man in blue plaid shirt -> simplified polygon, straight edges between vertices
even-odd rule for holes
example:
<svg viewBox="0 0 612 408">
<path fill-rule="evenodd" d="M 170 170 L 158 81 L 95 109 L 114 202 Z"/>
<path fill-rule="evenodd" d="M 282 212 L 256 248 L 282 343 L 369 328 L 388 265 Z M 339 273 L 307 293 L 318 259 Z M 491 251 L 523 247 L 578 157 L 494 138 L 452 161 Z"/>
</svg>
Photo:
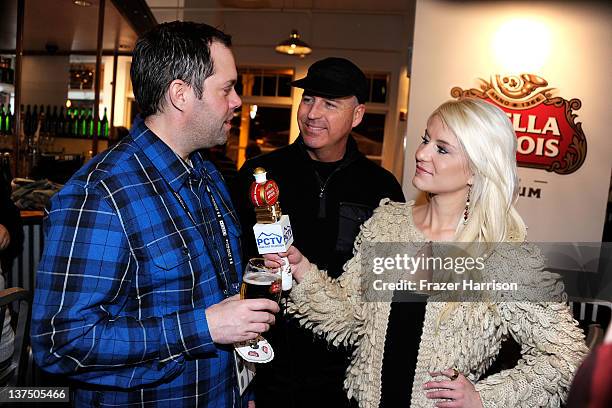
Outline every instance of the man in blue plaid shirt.
<svg viewBox="0 0 612 408">
<path fill-rule="evenodd" d="M 139 406 L 238 407 L 247 405 L 247 399 L 239 396 L 233 365 L 232 343 L 253 339 L 272 324 L 279 305 L 266 299 L 240 300 L 238 294 L 241 277 L 240 229 L 224 183 L 214 166 L 203 159 L 197 150 L 226 142 L 233 112 L 242 104 L 234 89 L 237 74 L 228 35 L 204 24 L 176 22 L 159 25 L 138 41 L 132 58 L 131 77 L 135 96 L 143 115 L 119 144 L 91 160 L 53 197 L 46 222 L 45 250 L 38 270 L 32 318 L 32 344 L 37 364 L 48 372 L 64 374 L 79 382 L 72 401 L 77 406 Z"/>
</svg>

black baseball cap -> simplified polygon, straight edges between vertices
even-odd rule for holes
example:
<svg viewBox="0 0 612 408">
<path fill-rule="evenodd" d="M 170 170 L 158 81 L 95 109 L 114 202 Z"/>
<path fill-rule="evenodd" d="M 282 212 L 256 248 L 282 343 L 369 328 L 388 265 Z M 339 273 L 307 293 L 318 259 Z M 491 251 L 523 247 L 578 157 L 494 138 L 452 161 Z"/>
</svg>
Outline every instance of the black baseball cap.
<svg viewBox="0 0 612 408">
<path fill-rule="evenodd" d="M 291 86 L 303 89 L 310 94 L 327 98 L 338 98 L 350 96 L 356 96 L 360 104 L 366 102 L 368 95 L 368 87 L 367 80 L 363 72 L 352 62 L 343 58 L 331 57 L 317 61 L 308 68 L 307 76 L 301 79 L 291 82 Z"/>
</svg>

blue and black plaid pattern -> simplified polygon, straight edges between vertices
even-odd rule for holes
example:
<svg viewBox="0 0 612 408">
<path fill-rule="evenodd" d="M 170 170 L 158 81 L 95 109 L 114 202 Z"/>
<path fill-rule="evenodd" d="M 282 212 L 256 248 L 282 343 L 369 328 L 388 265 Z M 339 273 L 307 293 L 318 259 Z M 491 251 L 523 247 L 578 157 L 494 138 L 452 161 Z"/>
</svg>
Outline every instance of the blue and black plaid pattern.
<svg viewBox="0 0 612 408">
<path fill-rule="evenodd" d="M 207 183 L 221 209 L 224 221 L 227 226 L 239 280 L 241 276 L 239 229 L 223 179 L 211 163 L 203 160 L 198 153 L 191 154 L 193 168 L 184 162 L 140 121 L 133 128 L 129 136 L 113 148 L 97 156 L 78 172 L 52 200 L 45 226 L 45 250 L 39 266 L 32 316 L 32 342 L 35 359 L 42 368 L 53 373 L 61 373 L 87 384 L 76 392 L 75 403 L 84 406 L 172 406 L 228 407 L 240 405 L 233 368 L 232 348 L 214 344 L 210 336 L 204 309 L 224 299 L 211 258 L 218 256 L 222 279 L 229 280 L 225 246 L 205 187 Z M 172 190 L 181 195 L 196 225 L 181 206 Z"/>
</svg>

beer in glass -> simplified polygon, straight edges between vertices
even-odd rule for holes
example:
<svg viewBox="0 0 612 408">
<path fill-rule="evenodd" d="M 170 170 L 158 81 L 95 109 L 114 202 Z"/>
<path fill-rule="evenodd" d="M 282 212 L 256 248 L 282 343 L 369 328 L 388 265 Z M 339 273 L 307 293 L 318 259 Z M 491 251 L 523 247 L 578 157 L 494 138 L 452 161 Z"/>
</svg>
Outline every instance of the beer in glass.
<svg viewBox="0 0 612 408">
<path fill-rule="evenodd" d="M 282 290 L 282 283 L 279 268 L 266 267 L 263 258 L 251 258 L 248 263 L 243 278 L 240 294 L 241 299 L 253 299 L 266 298 L 279 303 Z"/>
</svg>

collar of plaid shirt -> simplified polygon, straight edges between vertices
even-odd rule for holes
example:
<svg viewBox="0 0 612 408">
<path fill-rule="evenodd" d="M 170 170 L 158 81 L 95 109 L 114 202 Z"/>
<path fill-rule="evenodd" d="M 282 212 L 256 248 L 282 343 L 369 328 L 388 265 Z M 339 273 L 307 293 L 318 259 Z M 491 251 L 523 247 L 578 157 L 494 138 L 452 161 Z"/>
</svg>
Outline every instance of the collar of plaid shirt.
<svg viewBox="0 0 612 408">
<path fill-rule="evenodd" d="M 193 169 L 189 166 L 165 143 L 146 126 L 144 121 L 139 116 L 134 123 L 131 131 L 134 140 L 157 169 L 162 177 L 170 186 L 174 191 L 179 192 L 181 188 L 188 179 L 190 175 L 195 176 Z M 200 154 L 196 152 L 192 155 L 192 159 Z"/>
</svg>

